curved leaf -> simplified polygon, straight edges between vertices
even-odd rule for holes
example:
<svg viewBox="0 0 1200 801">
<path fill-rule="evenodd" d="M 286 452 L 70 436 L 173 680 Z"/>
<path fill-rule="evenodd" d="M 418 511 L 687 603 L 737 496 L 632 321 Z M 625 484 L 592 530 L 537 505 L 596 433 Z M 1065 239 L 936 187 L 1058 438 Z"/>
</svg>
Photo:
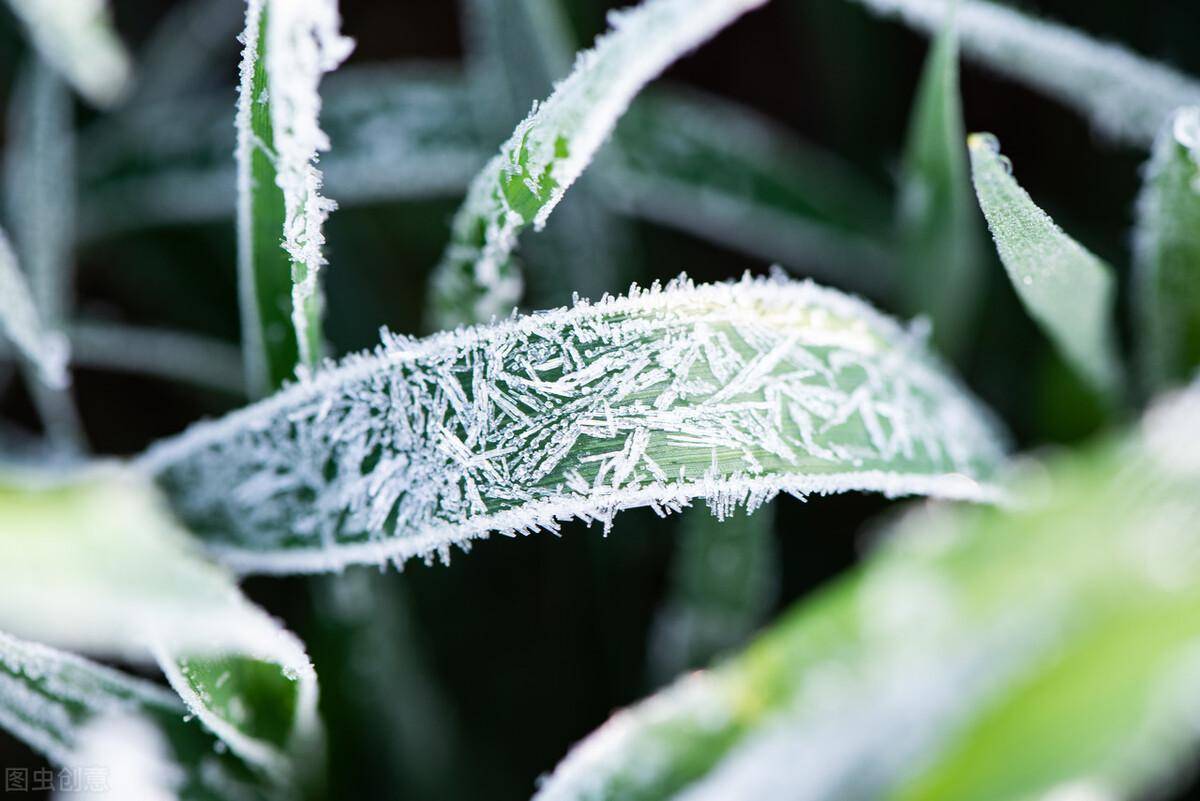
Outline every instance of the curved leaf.
<svg viewBox="0 0 1200 801">
<path fill-rule="evenodd" d="M 597 39 L 594 49 L 581 53 L 570 76 L 557 85 L 550 97 L 531 112 L 473 182 L 452 226 L 451 241 L 433 276 L 431 300 L 434 328 L 445 328 L 508 313 L 518 300 L 522 284 L 519 271 L 511 258 L 520 231 L 531 223 L 540 229 L 571 184 L 579 177 L 638 91 L 676 59 L 766 0 L 648 0 L 638 7 L 610 15 L 611 32 Z"/>
<path fill-rule="evenodd" d="M 998 141 L 989 134 L 972 134 L 968 140 L 975 191 L 1012 284 L 1031 316 L 1036 320 L 1067 360 L 1101 395 L 1114 402 L 1121 397 L 1121 368 L 1116 349 L 1114 312 L 1115 290 L 1111 268 L 1062 231 L 1031 199 L 1011 175 L 1011 164 L 1000 154 Z"/>
<path fill-rule="evenodd" d="M 190 801 L 220 801 L 274 798 L 272 790 L 187 716 L 181 701 L 161 686 L 125 675 L 67 653 L 0 633 L 0 725 L 57 765 L 78 770 L 85 790 L 114 794 L 123 798 L 174 798 Z"/>
<path fill-rule="evenodd" d="M 243 759 L 282 782 L 292 773 L 291 760 L 319 746 L 315 675 L 299 641 L 241 595 L 228 573 L 196 556 L 193 544 L 171 521 L 151 487 L 135 477 L 108 467 L 69 477 L 7 472 L 0 477 L 0 582 L 5 588 L 5 604 L 0 607 L 0 628 L 56 646 L 136 660 L 156 658 L 193 713 Z"/>
<path fill-rule="evenodd" d="M 216 554 L 241 571 L 320 571 L 350 563 L 427 556 L 492 532 L 529 532 L 571 517 L 608 521 L 618 509 L 647 505 L 670 511 L 692 497 L 703 497 L 720 517 L 742 503 L 754 508 L 780 491 L 801 494 L 862 490 L 968 498 L 994 497 L 988 481 L 1003 456 L 989 419 L 954 383 L 914 337 L 855 299 L 806 283 L 745 279 L 741 282 L 696 287 L 686 280 L 612 299 L 415 341 L 391 336 L 375 353 L 350 357 L 317 378 L 222 419 L 199 425 L 150 449 L 136 464 L 157 476 L 186 520 Z"/>
<path fill-rule="evenodd" d="M 994 70 L 1036 88 L 1060 102 L 1088 116 L 1096 130 L 1118 140 L 1149 146 L 1163 123 L 1178 106 L 1200 104 L 1200 81 L 1136 54 L 1122 46 L 1096 39 L 1066 26 L 1028 16 L 1018 10 L 984 0 L 952 0 L 958 4 L 956 19 L 963 52 Z M 933 34 L 942 29 L 951 0 L 857 0 L 876 12 L 896 17 L 918 29 Z"/>
<path fill-rule="evenodd" d="M 652 698 L 616 715 L 572 751 L 540 788 L 536 801 L 768 798 L 774 799 L 919 798 L 1043 798 L 1057 787 L 1094 787 L 1099 798 L 1140 796 L 1172 769 L 1186 764 L 1179 749 L 1162 745 L 1196 741 L 1190 710 L 1200 683 L 1195 647 L 1200 631 L 1200 586 L 1194 566 L 1200 555 L 1200 497 L 1194 492 L 1200 469 L 1193 443 L 1200 434 L 1200 391 L 1154 413 L 1140 434 L 1028 472 L 1013 490 L 1016 504 L 1007 508 L 926 507 L 906 516 L 865 564 L 795 608 L 745 652 L 710 671 L 693 674 Z"/>
<path fill-rule="evenodd" d="M 1135 235 L 1135 277 L 1144 388 L 1152 392 L 1189 380 L 1200 365 L 1200 106 L 1178 110 L 1160 134 L 1145 173 L 1144 186 L 1138 202 Z"/>
</svg>

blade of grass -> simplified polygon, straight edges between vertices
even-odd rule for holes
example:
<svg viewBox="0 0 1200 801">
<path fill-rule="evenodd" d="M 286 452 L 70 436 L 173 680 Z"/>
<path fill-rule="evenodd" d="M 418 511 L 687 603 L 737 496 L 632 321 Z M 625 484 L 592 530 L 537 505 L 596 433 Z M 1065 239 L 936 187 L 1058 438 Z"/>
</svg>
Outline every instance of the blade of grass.
<svg viewBox="0 0 1200 801">
<path fill-rule="evenodd" d="M 1031 86 L 1088 117 L 1096 131 L 1118 140 L 1149 146 L 1167 117 L 1179 106 L 1200 104 L 1200 81 L 1138 55 L 1119 45 L 1098 40 L 1067 26 L 1040 20 L 1009 7 L 981 0 L 957 0 L 959 6 L 956 16 L 961 46 L 966 55 L 1007 76 Z M 949 5 L 948 0 L 857 0 L 875 12 L 896 17 L 919 30 L 933 34 L 941 30 Z"/>
<path fill-rule="evenodd" d="M 1063 232 L 1031 199 L 1011 175 L 1011 164 L 1000 154 L 998 141 L 989 134 L 972 134 L 968 140 L 974 186 L 980 204 L 1011 282 L 1026 308 L 1071 365 L 1106 400 L 1119 407 L 1123 393 L 1122 372 L 1115 345 L 1114 288 L 1112 269 Z"/>
<path fill-rule="evenodd" d="M 753 509 L 780 491 L 801 494 L 859 490 L 983 499 L 995 496 L 988 481 L 1003 457 L 992 423 L 912 335 L 850 297 L 809 284 L 747 278 L 740 282 L 696 287 L 684 280 L 615 298 L 416 341 L 390 336 L 375 353 L 352 356 L 316 380 L 159 443 L 135 462 L 140 469 L 157 476 L 188 523 L 223 560 L 240 570 L 257 572 L 322 571 L 350 563 L 428 557 L 496 530 L 510 534 L 557 528 L 557 521 L 575 517 L 608 521 L 619 509 L 647 505 L 666 511 L 699 496 L 721 517 L 744 503 Z"/>
<path fill-rule="evenodd" d="M 957 35 L 952 9 L 943 29 L 930 50 L 913 107 L 900 186 L 898 217 L 902 257 L 901 288 L 906 312 L 927 314 L 933 323 L 933 338 L 942 353 L 960 355 L 969 340 L 978 305 L 983 253 L 978 213 L 971 191 L 959 88 Z"/>
<path fill-rule="evenodd" d="M 320 270 L 324 263 L 322 224 L 336 204 L 321 195 L 322 177 L 315 164 L 319 153 L 329 149 L 329 141 L 319 126 L 320 99 L 318 89 L 320 78 L 348 56 L 353 43 L 340 35 L 336 0 L 248 0 L 237 110 L 238 226 L 239 285 L 248 385 L 255 394 L 264 394 L 295 375 L 297 366 L 308 371 L 318 367 L 322 356 Z"/>
<path fill-rule="evenodd" d="M 45 326 L 34 303 L 31 290 L 17 263 L 17 258 L 4 232 L 0 228 L 0 321 L 8 338 L 37 370 L 42 382 L 51 387 L 64 387 L 70 383 L 66 368 L 70 348 L 64 337 Z"/>
<path fill-rule="evenodd" d="M 1161 131 L 1144 174 L 1144 185 L 1136 208 L 1135 247 L 1135 298 L 1138 313 L 1140 357 L 1144 390 L 1151 393 L 1188 381 L 1200 365 L 1200 107 L 1193 106 L 1177 111 Z"/>
<path fill-rule="evenodd" d="M 1028 471 L 1013 490 L 1017 504 L 1008 508 L 925 507 L 905 517 L 865 564 L 796 607 L 745 652 L 710 671 L 692 675 L 645 702 L 618 714 L 570 753 L 539 790 L 536 801 L 767 798 L 777 799 L 914 798 L 1038 798 L 1074 779 L 1100 789 L 1099 797 L 1141 796 L 1164 771 L 1183 766 L 1179 750 L 1162 744 L 1195 742 L 1196 732 L 1185 712 L 1198 687 L 1194 646 L 1200 630 L 1200 589 L 1194 569 L 1200 508 L 1194 490 L 1200 471 L 1193 444 L 1200 433 L 1200 391 L 1156 412 L 1140 432 Z"/>
<path fill-rule="evenodd" d="M 522 122 L 475 180 L 452 224 L 451 241 L 433 276 L 431 302 L 433 328 L 445 328 L 509 313 L 520 296 L 522 283 L 519 271 L 511 257 L 521 230 L 531 224 L 540 230 L 568 187 L 579 177 L 638 91 L 671 63 L 765 0 L 647 0 L 639 7 L 610 16 L 612 30 L 578 58 L 574 71 Z"/>
<path fill-rule="evenodd" d="M 132 72 L 129 57 L 112 27 L 110 11 L 106 0 L 94 0 L 84 3 L 50 2 L 43 0 L 8 0 L 8 4 L 23 24 L 38 52 L 51 65 L 89 102 L 100 107 L 111 107 L 120 101 L 127 92 Z"/>
<path fill-rule="evenodd" d="M 0 725 L 58 766 L 77 770 L 105 785 L 105 792 L 121 798 L 177 798 L 186 801 L 220 801 L 224 799 L 266 799 L 275 797 L 274 791 L 234 756 L 218 748 L 219 743 L 196 722 L 187 717 L 183 703 L 166 689 L 55 649 L 0 633 Z"/>
<path fill-rule="evenodd" d="M 190 539 L 174 525 L 148 483 L 110 467 L 74 475 L 6 471 L 0 479 L 0 539 L 5 558 L 0 563 L 6 602 L 0 609 L 0 629 L 54 645 L 133 660 L 156 659 L 193 714 L 237 755 L 281 783 L 287 783 L 296 768 L 314 768 L 313 749 L 319 747 L 315 675 L 299 641 L 241 595 L 226 571 L 197 557 Z"/>
</svg>

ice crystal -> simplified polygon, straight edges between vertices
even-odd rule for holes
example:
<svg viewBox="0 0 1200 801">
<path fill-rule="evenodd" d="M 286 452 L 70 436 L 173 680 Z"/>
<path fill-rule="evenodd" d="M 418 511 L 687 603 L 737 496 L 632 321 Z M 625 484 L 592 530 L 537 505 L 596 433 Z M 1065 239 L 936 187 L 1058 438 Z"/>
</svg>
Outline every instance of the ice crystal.
<svg viewBox="0 0 1200 801">
<path fill-rule="evenodd" d="M 988 481 L 1002 454 L 989 419 L 942 371 L 915 337 L 852 298 L 805 283 L 746 278 L 739 282 L 696 287 L 684 279 L 631 294 L 416 341 L 388 335 L 376 353 L 352 356 L 316 379 L 155 446 L 137 464 L 158 475 L 180 513 L 217 553 L 241 571 L 323 571 L 351 563 L 448 554 L 448 547 L 494 531 L 511 534 L 558 528 L 558 521 L 575 517 L 607 523 L 619 509 L 648 505 L 665 514 L 700 496 L 720 518 L 741 504 L 753 509 L 781 491 L 797 494 L 861 490 L 980 499 L 994 495 Z"/>
</svg>

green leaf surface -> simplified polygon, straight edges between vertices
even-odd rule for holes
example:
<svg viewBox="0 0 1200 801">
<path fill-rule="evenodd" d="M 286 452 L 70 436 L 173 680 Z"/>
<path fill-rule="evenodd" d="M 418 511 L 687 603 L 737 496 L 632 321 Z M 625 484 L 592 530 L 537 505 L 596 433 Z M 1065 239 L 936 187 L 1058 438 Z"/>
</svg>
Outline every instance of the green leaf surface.
<svg viewBox="0 0 1200 801">
<path fill-rule="evenodd" d="M 952 15 L 930 50 L 913 107 L 900 186 L 898 217 L 902 253 L 901 290 L 906 312 L 927 314 L 932 322 L 934 340 L 943 353 L 959 355 L 969 340 L 979 301 L 983 248 L 978 213 L 971 191 L 959 90 L 957 33 Z"/>
<path fill-rule="evenodd" d="M 744 13 L 762 4 L 765 0 L 647 0 L 639 6 L 610 16 L 611 31 L 597 40 L 593 49 L 580 54 L 573 72 L 555 87 L 553 94 L 531 112 L 472 183 L 467 197 L 452 223 L 451 240 L 433 276 L 431 287 L 432 327 L 445 329 L 509 313 L 519 299 L 522 287 L 520 271 L 512 257 L 520 231 L 532 224 L 541 228 L 570 185 L 577 180 L 639 90 L 684 53 L 705 41 Z"/>
<path fill-rule="evenodd" d="M 0 582 L 5 588 L 6 603 L 0 608 L 0 628 L 50 645 L 137 661 L 156 659 L 194 714 L 239 756 L 284 783 L 290 779 L 292 756 L 303 753 L 306 759 L 319 744 L 315 676 L 300 643 L 269 616 L 243 597 L 226 571 L 200 558 L 186 535 L 171 521 L 156 494 L 145 482 L 112 466 L 66 477 L 7 470 L 0 481 Z"/>
<path fill-rule="evenodd" d="M 1137 207 L 1135 234 L 1135 299 L 1137 304 L 1140 357 L 1144 387 L 1150 393 L 1189 381 L 1200 366 L 1200 106 L 1177 111 L 1160 134 L 1144 176 L 1144 185 Z"/>
<path fill-rule="evenodd" d="M 248 387 L 262 395 L 294 376 L 298 365 L 305 370 L 317 369 L 323 356 L 322 299 L 318 274 L 324 263 L 322 224 L 336 204 L 321 195 L 322 177 L 315 165 L 319 152 L 329 149 L 329 141 L 318 125 L 320 78 L 348 55 L 353 43 L 339 35 L 336 6 L 330 15 L 323 4 L 252 0 L 247 7 L 237 113 L 238 269 Z"/>
<path fill-rule="evenodd" d="M 968 140 L 975 191 L 1003 263 L 1015 289 L 1026 308 L 1071 365 L 1100 394 L 1116 404 L 1123 394 L 1122 371 L 1115 343 L 1115 287 L 1111 268 L 1062 231 L 1032 200 L 1011 175 L 1011 164 L 1000 154 L 998 141 L 988 134 L 972 134 Z"/>
<path fill-rule="evenodd" d="M 278 797 L 273 789 L 186 714 L 186 708 L 173 693 L 158 685 L 131 677 L 67 653 L 0 633 L 0 725 L 58 766 L 79 771 L 82 789 L 128 798 L 174 797 L 187 801 L 229 801 L 233 799 L 266 799 Z"/>
<path fill-rule="evenodd" d="M 853 298 L 806 283 L 745 278 L 742 282 L 696 286 L 686 281 L 601 301 L 419 340 L 389 337 L 375 353 L 352 356 L 317 379 L 157 444 L 136 465 L 159 478 L 181 515 L 218 556 L 242 571 L 327 571 L 348 563 L 427 557 L 493 531 L 512 534 L 550 528 L 571 517 L 609 521 L 617 510 L 647 504 L 666 511 L 699 496 L 721 517 L 743 502 L 754 508 L 780 491 L 802 494 L 858 490 L 982 499 L 995 497 L 990 481 L 1004 454 L 992 422 L 914 336 Z"/>
<path fill-rule="evenodd" d="M 1088 788 L 1088 797 L 1128 797 L 1149 792 L 1166 775 L 1186 764 L 1184 746 L 1197 738 L 1188 711 L 1200 686 L 1195 647 L 1200 630 L 1200 583 L 1193 568 L 1200 555 L 1200 508 L 1195 491 L 1200 469 L 1192 443 L 1200 432 L 1200 390 L 1155 410 L 1137 432 L 1028 469 L 1014 487 L 1012 507 L 925 507 L 903 517 L 867 562 L 797 606 L 742 654 L 707 672 L 690 675 L 662 693 L 615 716 L 570 753 L 536 794 L 537 801 L 764 798 L 954 798 L 959 799 L 1040 798 L 1063 788 Z"/>
</svg>

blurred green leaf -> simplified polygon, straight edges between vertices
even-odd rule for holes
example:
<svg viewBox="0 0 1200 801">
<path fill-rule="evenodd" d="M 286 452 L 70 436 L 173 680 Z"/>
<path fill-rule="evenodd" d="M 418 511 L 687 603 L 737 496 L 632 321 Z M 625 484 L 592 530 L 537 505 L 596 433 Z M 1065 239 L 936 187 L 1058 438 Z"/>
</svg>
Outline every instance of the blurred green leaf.
<svg viewBox="0 0 1200 801">
<path fill-rule="evenodd" d="M 691 675 L 667 690 L 617 715 L 572 751 L 539 790 L 537 801 L 683 798 L 694 801 L 736 798 L 1038 798 L 1062 786 L 1094 788 L 1097 797 L 1125 797 L 1144 792 L 1185 763 L 1184 755 L 1196 738 L 1192 712 L 1200 683 L 1196 646 L 1200 632 L 1200 499 L 1194 491 L 1200 474 L 1194 443 L 1200 435 L 1200 388 L 1153 411 L 1137 432 L 1027 469 L 1015 485 L 1011 508 L 926 507 L 907 514 L 865 564 L 797 607 L 741 655 L 708 672 Z"/>
<path fill-rule="evenodd" d="M 959 355 L 970 340 L 979 300 L 983 253 L 978 214 L 971 192 L 959 90 L 957 33 L 951 11 L 944 29 L 931 48 L 914 103 L 900 187 L 898 217 L 902 251 L 901 288 L 906 312 L 928 314 L 933 324 L 933 339 L 944 354 Z"/>
<path fill-rule="evenodd" d="M 1160 134 L 1144 176 L 1144 187 L 1138 203 L 1135 233 L 1135 272 L 1140 354 L 1145 389 L 1152 393 L 1191 379 L 1200 363 L 1200 106 L 1178 110 Z"/>
<path fill-rule="evenodd" d="M 836 283 L 877 293 L 894 280 L 892 260 L 888 250 L 888 201 L 882 192 L 833 155 L 799 141 L 796 136 L 748 108 L 702 92 L 678 89 L 647 93 L 635 103 L 617 128 L 616 147 L 604 151 L 595 176 L 606 184 L 608 201 L 634 214 L 782 264 L 802 274 L 811 273 Z"/>
<path fill-rule="evenodd" d="M 104 793 L 123 798 L 177 798 L 183 801 L 222 801 L 279 798 L 276 790 L 251 771 L 192 719 L 178 698 L 160 686 L 122 674 L 75 656 L 0 633 L 0 725 L 48 758 L 55 765 L 80 771 L 81 790 L 98 790 L 95 784 L 102 783 Z"/>
<path fill-rule="evenodd" d="M 319 764 L 319 724 L 316 718 L 316 679 L 301 644 L 268 615 L 243 597 L 227 572 L 199 557 L 187 536 L 172 522 L 152 488 L 142 479 L 112 466 L 66 476 L 24 471 L 0 473 L 0 579 L 7 600 L 0 608 L 0 628 L 50 645 L 139 661 L 155 658 L 193 713 L 240 757 L 285 783 L 293 773 L 292 759 L 302 757 L 301 774 Z"/>
<path fill-rule="evenodd" d="M 1116 405 L 1122 396 L 1122 370 L 1116 348 L 1114 311 L 1115 291 L 1111 268 L 1062 231 L 1031 199 L 1012 177 L 1010 162 L 1000 154 L 998 141 L 989 134 L 972 134 L 968 140 L 975 191 L 994 238 L 997 250 L 1015 289 L 1031 316 L 1037 321 L 1063 355 L 1100 394 Z"/>
</svg>

